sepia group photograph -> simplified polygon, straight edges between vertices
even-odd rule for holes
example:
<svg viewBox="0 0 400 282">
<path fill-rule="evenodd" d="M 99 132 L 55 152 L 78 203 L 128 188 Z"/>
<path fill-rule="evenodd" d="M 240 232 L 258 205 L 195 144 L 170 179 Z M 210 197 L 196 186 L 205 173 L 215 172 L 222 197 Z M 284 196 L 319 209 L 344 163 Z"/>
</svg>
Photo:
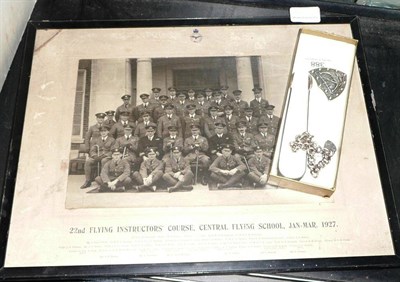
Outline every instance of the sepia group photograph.
<svg viewBox="0 0 400 282">
<path fill-rule="evenodd" d="M 116 193 L 193 192 L 182 197 L 195 197 L 200 204 L 218 191 L 240 190 L 277 189 L 272 186 L 268 187 L 267 183 L 280 121 L 280 112 L 268 99 L 264 89 L 263 63 L 261 56 L 242 56 L 238 57 L 211 57 L 81 60 L 79 64 L 74 111 L 68 182 L 68 197 L 97 197 L 89 194 L 106 193 Z M 133 204 L 135 195 L 119 195 L 131 198 Z M 284 98 L 283 91 L 280 103 Z"/>
</svg>

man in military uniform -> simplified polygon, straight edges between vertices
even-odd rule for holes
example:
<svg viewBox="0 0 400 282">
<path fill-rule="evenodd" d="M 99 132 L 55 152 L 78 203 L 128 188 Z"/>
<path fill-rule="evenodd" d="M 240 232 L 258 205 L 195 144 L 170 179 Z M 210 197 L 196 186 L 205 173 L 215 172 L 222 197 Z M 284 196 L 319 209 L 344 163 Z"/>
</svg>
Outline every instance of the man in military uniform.
<svg viewBox="0 0 400 282">
<path fill-rule="evenodd" d="M 133 112 L 133 116 L 136 121 L 140 122 L 140 120 L 139 120 L 143 113 L 146 112 L 150 113 L 150 117 L 151 116 L 153 115 L 153 111 L 156 106 L 156 105 L 149 102 L 149 96 L 151 96 L 147 93 L 143 93 L 139 96 L 142 100 L 142 104 L 138 105 L 139 106 L 134 107 Z"/>
<path fill-rule="evenodd" d="M 224 119 L 223 118 L 218 116 L 218 107 L 214 106 L 211 106 L 209 109 L 209 116 L 204 118 L 204 133 L 205 137 L 209 139 L 210 138 L 215 134 L 215 124 L 218 123 L 224 123 Z"/>
<path fill-rule="evenodd" d="M 121 158 L 122 157 L 121 153 L 119 149 L 116 148 L 112 150 L 112 160 L 106 163 L 102 169 L 100 176 L 97 176 L 95 180 L 100 186 L 99 192 L 123 192 L 127 189 L 131 189 L 130 167 L 127 161 Z"/>
<path fill-rule="evenodd" d="M 268 133 L 272 134 L 275 136 L 276 136 L 279 124 L 280 118 L 273 114 L 275 106 L 273 105 L 268 105 L 266 108 L 266 114 L 260 118 L 259 122 L 267 123 L 268 125 Z"/>
<path fill-rule="evenodd" d="M 234 115 L 233 114 L 233 106 L 229 105 L 226 105 L 224 109 L 225 111 L 225 116 L 226 132 L 231 133 L 235 132 L 236 130 L 236 125 L 240 120 L 238 116 Z"/>
<path fill-rule="evenodd" d="M 148 189 L 150 189 L 155 192 L 157 188 L 158 181 L 162 178 L 163 175 L 164 163 L 156 157 L 158 152 L 156 148 L 147 148 L 145 152 L 146 156 L 145 160 L 140 164 L 140 170 L 133 173 L 132 178 L 133 182 L 140 185 L 134 187 L 136 190 L 141 191 Z"/>
<path fill-rule="evenodd" d="M 156 124 L 157 123 L 160 117 L 164 115 L 165 115 L 166 111 L 165 110 L 166 104 L 167 106 L 168 96 L 166 95 L 160 95 L 159 98 L 159 105 L 154 109 L 153 114 L 153 120 Z"/>
<path fill-rule="evenodd" d="M 176 126 L 172 125 L 168 127 L 168 129 L 169 135 L 163 138 L 163 149 L 164 155 L 163 160 L 164 160 L 169 157 L 170 157 L 171 149 L 175 147 L 180 147 L 182 148 L 184 144 L 183 138 L 182 137 L 178 135 L 178 129 Z"/>
<path fill-rule="evenodd" d="M 104 119 L 106 115 L 103 113 L 97 113 L 96 115 L 95 113 L 97 123 L 94 125 L 90 126 L 88 130 L 85 135 L 85 142 L 84 140 L 85 148 L 85 152 L 87 152 L 88 153 L 91 147 L 91 141 L 100 136 L 100 127 L 103 125 Z"/>
<path fill-rule="evenodd" d="M 117 122 L 114 119 L 115 111 L 111 110 L 107 111 L 104 113 L 107 115 L 105 120 L 104 121 L 103 125 L 107 126 L 108 128 L 112 128 L 112 126 Z"/>
<path fill-rule="evenodd" d="M 266 185 L 268 179 L 270 168 L 271 163 L 270 158 L 266 157 L 263 150 L 259 145 L 255 149 L 254 155 L 253 157 L 249 159 L 248 163 L 250 172 L 249 171 L 248 177 L 255 188 L 257 186 L 262 187 Z"/>
<path fill-rule="evenodd" d="M 228 144 L 233 145 L 233 140 L 232 136 L 228 133 L 223 133 L 227 130 L 225 130 L 226 125 L 225 124 L 221 122 L 217 122 L 215 125 L 215 134 L 211 137 L 209 139 L 209 149 L 211 160 L 212 163 L 217 157 L 222 155 L 222 149 L 224 145 Z"/>
<path fill-rule="evenodd" d="M 225 101 L 229 104 L 234 100 L 234 97 L 230 94 L 228 92 L 229 87 L 225 85 L 223 85 L 222 87 L 221 85 L 220 91 L 221 95 L 221 99 Z"/>
<path fill-rule="evenodd" d="M 203 117 L 203 118 L 208 115 L 208 110 L 210 106 L 210 103 L 206 101 L 205 101 L 203 92 L 199 91 L 196 95 L 197 101 L 195 105 L 196 105 L 196 114 L 197 114 Z"/>
<path fill-rule="evenodd" d="M 224 115 L 224 110 L 225 106 L 229 104 L 229 101 L 227 100 L 223 100 L 220 92 L 218 91 L 214 91 L 213 94 L 214 100 L 211 104 L 211 106 L 215 106 L 218 107 L 218 116 L 220 116 Z"/>
<path fill-rule="evenodd" d="M 191 104 L 195 104 L 197 102 L 196 99 L 196 93 L 193 89 L 189 89 L 187 92 L 187 102 Z"/>
<path fill-rule="evenodd" d="M 227 144 L 222 147 L 222 155 L 216 158 L 214 162 L 211 165 L 209 169 L 211 172 L 210 176 L 213 182 L 217 183 L 217 188 L 222 189 L 232 187 L 241 187 L 241 180 L 245 173 L 246 166 L 242 162 L 239 157 L 232 155 L 233 145 Z"/>
<path fill-rule="evenodd" d="M 129 118 L 129 113 L 127 112 L 121 112 L 119 121 L 113 125 L 114 126 L 110 129 L 110 133 L 109 133 L 113 138 L 117 139 L 120 137 L 124 136 L 125 133 L 124 128 L 128 126 L 132 128 L 134 130 L 136 126 L 136 124 L 135 123 L 128 120 Z"/>
<path fill-rule="evenodd" d="M 188 104 L 186 107 L 188 114 L 184 116 L 183 120 L 182 118 L 183 136 L 185 138 L 191 136 L 191 126 L 194 124 L 198 126 L 200 128 L 204 128 L 204 124 L 203 120 L 201 116 L 196 114 L 196 105 L 192 104 Z"/>
<path fill-rule="evenodd" d="M 139 138 L 132 135 L 132 131 L 133 129 L 129 125 L 124 128 L 124 135 L 116 139 L 116 141 L 113 147 L 113 148 L 121 150 L 122 154 L 122 158 L 126 160 L 130 165 L 131 169 L 138 169 L 138 163 L 140 163 L 137 156 L 138 144 Z"/>
<path fill-rule="evenodd" d="M 186 113 L 186 107 L 188 104 L 186 100 L 186 94 L 182 91 L 178 93 L 178 99 L 174 105 L 175 107 L 175 111 L 178 116 L 182 118 Z"/>
<path fill-rule="evenodd" d="M 149 98 L 149 103 L 156 105 L 154 106 L 156 107 L 160 105 L 160 99 L 159 101 L 160 96 L 161 88 L 155 87 L 153 88 L 152 89 L 152 96 L 150 100 Z"/>
<path fill-rule="evenodd" d="M 200 135 L 200 129 L 198 125 L 194 124 L 191 127 L 191 136 L 187 137 L 184 142 L 184 148 L 183 152 L 187 154 L 185 158 L 187 160 L 191 163 L 195 160 L 203 169 L 203 173 L 202 182 L 205 186 L 205 170 L 209 167 L 210 159 L 207 155 L 208 149 L 209 149 L 208 140 L 204 137 Z"/>
<path fill-rule="evenodd" d="M 166 114 L 159 118 L 158 122 L 157 123 L 157 136 L 164 138 L 168 136 L 169 135 L 168 128 L 171 126 L 175 126 L 178 130 L 178 135 L 182 137 L 182 125 L 181 120 L 174 112 L 174 105 L 170 104 L 165 105 L 165 110 Z"/>
<path fill-rule="evenodd" d="M 249 107 L 248 103 L 245 101 L 241 100 L 241 95 L 242 91 L 240 90 L 235 90 L 233 91 L 234 99 L 231 103 L 231 104 L 233 107 L 233 114 L 239 117 L 239 118 L 243 118 L 245 115 L 245 109 Z"/>
<path fill-rule="evenodd" d="M 253 116 L 253 109 L 249 107 L 247 108 L 245 108 L 245 115 L 241 120 L 242 123 L 243 121 L 246 125 L 247 131 L 248 133 L 257 134 L 258 132 L 258 118 Z"/>
<path fill-rule="evenodd" d="M 96 163 L 98 166 L 98 173 L 100 173 L 100 167 L 103 167 L 111 158 L 111 150 L 115 142 L 114 138 L 109 136 L 109 129 L 105 126 L 101 126 L 99 130 L 101 135 L 93 141 L 91 145 L 91 148 L 89 152 L 89 157 L 86 159 L 84 167 L 85 175 L 85 181 L 81 188 L 82 189 L 86 188 L 91 186 L 92 178 L 92 169 Z"/>
<path fill-rule="evenodd" d="M 150 125 L 155 125 L 151 120 L 150 113 L 148 112 L 143 112 L 141 118 L 140 117 L 141 122 L 138 123 L 134 132 L 134 135 L 140 138 L 145 137 L 147 132 L 146 127 Z"/>
<path fill-rule="evenodd" d="M 181 147 L 176 146 L 171 149 L 172 156 L 165 161 L 165 172 L 163 176 L 163 180 L 167 182 L 171 186 L 167 188 L 168 192 L 173 192 L 182 189 L 188 190 L 192 190 L 193 188 L 191 185 L 195 176 L 191 170 L 190 162 L 186 159 L 182 157 Z"/>
<path fill-rule="evenodd" d="M 256 87 L 251 90 L 254 92 L 255 99 L 251 101 L 250 102 L 250 106 L 253 110 L 254 111 L 253 114 L 255 117 L 260 117 L 265 114 L 265 109 L 268 104 L 269 104 L 268 101 L 262 98 L 262 88 Z"/>
<path fill-rule="evenodd" d="M 116 121 L 119 121 L 120 116 L 121 112 L 127 112 L 130 114 L 130 118 L 133 118 L 131 117 L 132 111 L 133 109 L 131 104 L 130 103 L 131 96 L 129 95 L 125 95 L 121 96 L 121 98 L 123 100 L 123 104 L 118 107 L 117 108 L 115 112 L 115 117 Z M 136 121 L 133 119 L 131 119 L 131 121 Z"/>
<path fill-rule="evenodd" d="M 155 148 L 156 153 L 158 158 L 161 159 L 163 155 L 162 153 L 163 143 L 162 138 L 158 137 L 155 135 L 156 127 L 155 125 L 149 125 L 147 126 L 146 127 L 146 136 L 140 138 L 138 144 L 138 148 L 139 156 L 144 158 L 145 160 L 145 151 L 150 148 Z"/>
<path fill-rule="evenodd" d="M 259 133 L 254 136 L 255 142 L 257 145 L 263 149 L 265 155 L 270 158 L 272 157 L 275 145 L 275 138 L 272 134 L 268 134 L 268 124 L 266 123 L 259 123 L 258 127 L 259 129 Z"/>
<path fill-rule="evenodd" d="M 168 90 L 168 103 L 172 103 L 171 104 L 175 102 L 177 98 L 176 95 L 176 88 L 172 87 L 169 87 Z"/>
<path fill-rule="evenodd" d="M 246 157 L 247 160 L 251 157 L 253 153 L 256 146 L 254 136 L 252 133 L 247 133 L 247 130 L 246 123 L 241 121 L 237 123 L 237 131 L 233 136 L 233 140 L 235 152 L 242 157 Z"/>
<path fill-rule="evenodd" d="M 206 88 L 204 89 L 205 97 L 205 101 L 210 103 L 210 106 L 213 101 L 213 90 L 210 88 Z"/>
</svg>

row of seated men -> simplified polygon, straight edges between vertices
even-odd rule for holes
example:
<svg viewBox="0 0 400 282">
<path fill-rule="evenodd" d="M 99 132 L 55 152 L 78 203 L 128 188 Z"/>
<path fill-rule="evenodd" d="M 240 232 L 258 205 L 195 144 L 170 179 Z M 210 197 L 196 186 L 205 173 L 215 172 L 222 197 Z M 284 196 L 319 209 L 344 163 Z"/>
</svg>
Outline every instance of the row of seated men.
<svg viewBox="0 0 400 282">
<path fill-rule="evenodd" d="M 242 179 L 247 173 L 252 185 L 265 185 L 270 165 L 270 160 L 274 147 L 274 137 L 267 134 L 268 127 L 265 123 L 259 125 L 260 134 L 255 136 L 246 132 L 246 123 L 238 123 L 238 130 L 234 133 L 224 133 L 226 125 L 218 122 L 215 126 L 215 134 L 208 139 L 200 134 L 200 127 L 193 123 L 191 127 L 191 135 L 186 138 L 178 137 L 178 128 L 174 126 L 168 127 L 169 136 L 162 138 L 155 136 L 156 127 L 152 125 L 146 126 L 146 133 L 144 137 L 138 138 L 132 135 L 132 129 L 129 125 L 124 128 L 124 135 L 117 139 L 109 136 L 109 128 L 103 125 L 100 129 L 100 137 L 93 140 L 85 166 L 85 182 L 81 187 L 82 189 L 90 187 L 93 180 L 93 169 L 97 166 L 99 176 L 95 179 L 103 191 L 107 190 L 114 191 L 117 187 L 131 188 L 139 191 L 147 189 L 157 189 L 158 182 L 161 178 L 169 184 L 168 191 L 173 191 L 181 189 L 190 189 L 193 182 L 199 179 L 203 185 L 209 184 L 218 186 L 218 188 L 226 188 L 240 184 Z M 113 155 L 118 154 L 122 162 L 117 162 L 118 158 Z M 195 175 L 193 176 L 192 166 L 195 167 Z M 211 183 L 207 183 L 210 175 Z"/>
<path fill-rule="evenodd" d="M 135 121 L 139 120 L 143 112 L 149 112 L 154 122 L 157 122 L 158 118 L 164 113 L 164 105 L 169 104 L 174 105 L 176 115 L 183 117 L 187 112 L 186 106 L 193 103 L 196 107 L 196 114 L 203 116 L 207 115 L 209 107 L 214 106 L 223 110 L 228 105 L 232 106 L 233 110 L 233 114 L 243 118 L 245 108 L 249 107 L 253 109 L 254 117 L 259 117 L 266 114 L 266 108 L 269 104 L 268 101 L 262 98 L 262 89 L 258 87 L 253 88 L 254 98 L 249 104 L 241 98 L 242 90 L 235 90 L 231 93 L 228 93 L 228 87 L 223 85 L 220 89 L 212 90 L 209 87 L 203 90 L 195 91 L 192 89 L 177 92 L 176 88 L 170 87 L 168 90 L 168 95 L 160 95 L 161 88 L 152 88 L 152 95 L 145 93 L 141 93 L 139 97 L 142 101 L 142 104 L 135 106 L 130 104 L 131 95 L 124 95 L 120 98 L 124 101 L 115 111 L 115 118 L 118 122 L 121 112 L 129 112 L 129 121 Z"/>
</svg>

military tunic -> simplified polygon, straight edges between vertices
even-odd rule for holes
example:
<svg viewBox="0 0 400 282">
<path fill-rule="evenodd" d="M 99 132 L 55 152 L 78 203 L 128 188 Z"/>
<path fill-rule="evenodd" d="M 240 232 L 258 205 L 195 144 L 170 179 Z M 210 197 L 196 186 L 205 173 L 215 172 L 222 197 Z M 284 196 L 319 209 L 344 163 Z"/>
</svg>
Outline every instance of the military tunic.
<svg viewBox="0 0 400 282">
<path fill-rule="evenodd" d="M 266 111 L 265 107 L 269 105 L 268 101 L 264 99 L 260 99 L 260 101 L 256 100 L 258 99 L 253 99 L 255 100 L 250 101 L 250 108 L 254 109 L 253 110 L 253 114 L 255 117 L 259 117 L 263 116 L 266 112 Z"/>
<path fill-rule="evenodd" d="M 168 127 L 171 126 L 176 126 L 178 133 L 179 136 L 182 136 L 182 125 L 181 120 L 177 115 L 173 114 L 171 116 L 165 115 L 161 117 L 160 118 L 157 123 L 157 135 L 164 138 L 164 137 L 169 136 L 169 132 Z"/>
<path fill-rule="evenodd" d="M 211 173 L 210 177 L 214 182 L 219 183 L 225 188 L 232 186 L 236 186 L 240 182 L 241 178 L 245 175 L 244 171 L 246 168 L 245 164 L 241 161 L 240 157 L 230 155 L 229 157 L 221 156 L 217 157 L 211 165 L 209 169 Z M 225 170 L 229 171 L 234 169 L 238 169 L 234 175 L 227 175 L 222 173 L 222 170 Z"/>
<path fill-rule="evenodd" d="M 192 136 L 189 137 L 184 140 L 184 146 L 183 150 L 185 154 L 187 154 L 185 158 L 190 162 L 195 161 L 198 155 L 199 163 L 204 167 L 208 167 L 210 158 L 206 155 L 207 153 L 209 148 L 208 141 L 205 137 L 199 135 L 196 139 Z M 198 153 L 195 152 L 197 151 Z"/>
<path fill-rule="evenodd" d="M 100 136 L 100 132 L 99 129 L 101 125 L 100 124 L 96 124 L 94 125 L 89 127 L 89 128 L 85 135 L 85 142 L 84 140 L 85 147 L 85 151 L 88 153 L 91 147 L 91 141 L 92 141 Z"/>
<path fill-rule="evenodd" d="M 114 146 L 115 140 L 114 138 L 107 136 L 104 141 L 101 137 L 99 137 L 93 140 L 92 145 L 89 152 L 89 158 L 85 162 L 84 168 L 86 181 L 90 181 L 92 177 L 92 169 L 94 164 L 98 163 L 102 167 L 110 160 L 112 155 L 111 150 Z"/>
<path fill-rule="evenodd" d="M 250 133 L 255 134 L 259 133 L 258 130 L 258 118 L 253 116 L 251 117 L 247 117 L 247 116 L 243 118 L 242 117 L 241 122 L 244 122 L 247 128 L 247 132 Z"/>
<path fill-rule="evenodd" d="M 254 136 L 255 141 L 256 145 L 261 147 L 265 152 L 265 154 L 267 157 L 271 157 L 273 153 L 275 145 L 275 137 L 271 134 L 267 134 L 263 135 L 260 133 Z"/>
<path fill-rule="evenodd" d="M 247 102 L 242 100 L 233 100 L 230 105 L 234 108 L 232 113 L 240 118 L 241 118 L 245 116 L 244 109 L 248 107 L 249 106 Z"/>
<path fill-rule="evenodd" d="M 260 183 L 261 179 L 260 179 L 262 175 L 269 175 L 269 173 L 271 162 L 269 158 L 265 156 L 263 156 L 259 158 L 255 156 L 248 161 L 248 163 L 250 171 L 248 175 L 248 177 L 251 181 L 256 183 Z"/>
<path fill-rule="evenodd" d="M 133 130 L 134 132 L 136 125 L 134 122 L 128 121 L 124 123 L 123 122 L 122 120 L 121 120 L 114 124 L 114 125 L 110 130 L 109 135 L 114 138 L 116 139 L 120 137 L 124 136 L 125 132 L 125 127 L 127 127 L 129 125 Z"/>
<path fill-rule="evenodd" d="M 224 119 L 220 117 L 214 117 L 216 118 L 210 117 L 206 117 L 204 120 L 204 133 L 205 137 L 210 138 L 215 134 L 215 123 L 224 123 Z"/>
<path fill-rule="evenodd" d="M 253 153 L 256 146 L 255 140 L 253 134 L 245 132 L 242 136 L 238 131 L 237 133 L 233 135 L 233 140 L 235 151 L 238 154 L 247 157 Z"/>
<path fill-rule="evenodd" d="M 139 156 L 143 156 L 145 153 L 146 149 L 151 148 L 156 148 L 157 152 L 159 153 L 158 158 L 162 159 L 163 153 L 162 149 L 163 147 L 163 143 L 162 138 L 155 136 L 150 140 L 148 136 L 144 136 L 139 139 L 138 146 L 138 150 Z"/>
<path fill-rule="evenodd" d="M 156 185 L 158 180 L 163 176 L 164 163 L 160 160 L 156 159 L 153 160 L 147 159 L 142 162 L 140 166 L 140 170 L 133 173 L 132 177 L 134 182 L 141 185 L 145 182 L 143 180 L 149 176 L 153 177 L 152 178 L 152 182 L 147 186 L 153 185 Z"/>
<path fill-rule="evenodd" d="M 129 114 L 129 120 L 133 122 L 135 121 L 135 120 L 132 114 L 133 114 L 133 106 L 130 104 L 127 105 L 123 104 L 118 107 L 117 108 L 115 112 L 115 120 L 118 122 L 120 118 L 120 114 L 123 112 L 128 112 Z"/>
<path fill-rule="evenodd" d="M 204 127 L 204 123 L 203 119 L 200 115 L 194 114 L 193 116 L 189 115 L 184 116 L 183 120 L 182 118 L 183 136 L 185 138 L 191 136 L 191 126 L 194 125 L 198 125 L 200 128 L 201 133 Z"/>
<path fill-rule="evenodd" d="M 171 157 L 165 161 L 165 172 L 163 176 L 163 178 L 167 183 L 171 185 L 175 185 L 177 184 L 179 180 L 174 175 L 180 171 L 180 175 L 183 175 L 183 179 L 182 184 L 185 185 L 189 185 L 192 183 L 194 176 L 192 170 L 191 172 L 190 162 L 182 157 L 181 156 L 178 160 L 173 157 Z"/>
<path fill-rule="evenodd" d="M 179 147 L 183 148 L 184 143 L 182 137 L 177 136 L 174 138 L 170 137 L 172 136 L 168 136 L 164 138 L 163 139 L 163 151 L 165 155 L 165 156 L 169 156 L 169 155 L 171 148 L 175 147 Z"/>
<path fill-rule="evenodd" d="M 136 127 L 134 132 L 134 136 L 141 138 L 145 136 L 146 136 L 147 130 L 146 131 L 146 126 L 151 125 L 155 125 L 152 121 L 145 122 L 141 121 L 143 122 L 138 123 Z"/>
</svg>

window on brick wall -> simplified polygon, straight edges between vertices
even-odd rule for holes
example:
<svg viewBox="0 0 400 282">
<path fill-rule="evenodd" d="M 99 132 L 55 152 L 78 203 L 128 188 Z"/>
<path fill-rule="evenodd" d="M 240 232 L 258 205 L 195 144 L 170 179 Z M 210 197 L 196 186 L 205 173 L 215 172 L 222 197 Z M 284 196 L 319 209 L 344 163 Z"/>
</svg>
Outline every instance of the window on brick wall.
<svg viewBox="0 0 400 282">
<path fill-rule="evenodd" d="M 75 104 L 74 109 L 73 122 L 72 137 L 73 141 L 79 141 L 83 140 L 84 130 L 83 126 L 84 122 L 85 96 L 86 80 L 86 70 L 79 69 L 78 72 L 77 84 L 75 96 Z"/>
</svg>

